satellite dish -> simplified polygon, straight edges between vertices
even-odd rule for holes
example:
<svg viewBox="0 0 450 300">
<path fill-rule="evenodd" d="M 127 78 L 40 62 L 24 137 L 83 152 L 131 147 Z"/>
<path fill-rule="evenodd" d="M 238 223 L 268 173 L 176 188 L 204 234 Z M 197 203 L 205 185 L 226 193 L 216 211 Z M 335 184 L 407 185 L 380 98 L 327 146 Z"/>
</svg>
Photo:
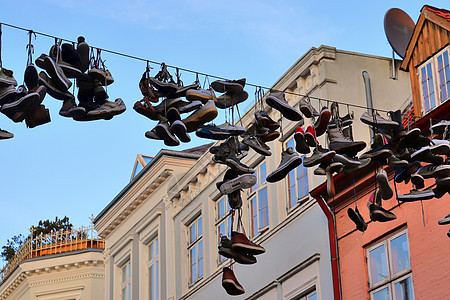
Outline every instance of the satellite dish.
<svg viewBox="0 0 450 300">
<path fill-rule="evenodd" d="M 387 38 L 390 44 L 393 49 L 399 56 L 403 58 L 406 54 L 407 47 L 412 36 L 415 24 L 408 14 L 402 10 L 397 8 L 392 8 L 387 11 L 384 18 L 384 27 Z"/>
</svg>

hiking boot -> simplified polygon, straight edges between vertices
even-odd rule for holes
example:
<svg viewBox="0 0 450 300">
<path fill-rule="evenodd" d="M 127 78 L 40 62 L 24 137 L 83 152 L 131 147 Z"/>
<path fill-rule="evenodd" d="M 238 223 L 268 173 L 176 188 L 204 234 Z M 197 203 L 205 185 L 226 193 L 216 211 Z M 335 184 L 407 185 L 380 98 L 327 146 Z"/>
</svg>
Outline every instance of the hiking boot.
<svg viewBox="0 0 450 300">
<path fill-rule="evenodd" d="M 231 107 L 240 103 L 244 101 L 248 98 L 248 94 L 245 90 L 239 93 L 232 93 L 228 92 L 218 97 L 217 98 L 216 105 L 218 108 L 225 109 L 229 107 Z"/>
<path fill-rule="evenodd" d="M 230 240 L 225 236 L 221 236 L 221 241 L 218 247 L 219 250 L 218 253 L 223 256 L 229 258 L 234 259 L 237 263 L 244 264 L 253 264 L 257 262 L 256 258 L 252 255 L 248 254 L 242 254 L 238 252 L 233 250 L 231 247 L 232 244 Z"/>
<path fill-rule="evenodd" d="M 442 134 L 446 131 L 449 132 L 450 128 L 450 121 L 444 120 L 442 120 L 436 124 L 432 125 L 430 128 L 432 134 L 438 135 Z"/>
<path fill-rule="evenodd" d="M 361 121 L 367 125 L 386 130 L 393 130 L 397 128 L 398 128 L 399 124 L 397 122 L 390 120 L 388 120 L 384 118 L 375 111 L 375 113 L 374 114 L 370 114 L 366 112 L 364 112 L 360 118 Z"/>
<path fill-rule="evenodd" d="M 292 121 L 299 121 L 303 119 L 300 112 L 296 109 L 289 105 L 285 99 L 284 93 L 282 92 L 271 92 L 266 98 L 266 103 L 273 108 L 279 111 L 286 118 Z"/>
<path fill-rule="evenodd" d="M 169 125 L 167 121 L 161 121 L 155 126 L 154 131 L 163 141 L 164 139 L 164 144 L 167 146 L 176 146 L 180 145 L 180 143 L 178 139 L 173 135 L 169 129 Z"/>
<path fill-rule="evenodd" d="M 416 161 L 409 163 L 407 167 L 405 168 L 393 168 L 395 173 L 395 182 L 400 183 L 404 181 L 408 181 L 411 177 L 411 175 L 415 173 L 421 166 L 420 162 Z"/>
<path fill-rule="evenodd" d="M 417 172 L 420 175 L 424 178 L 433 178 L 431 177 L 440 178 L 445 178 L 450 176 L 450 165 L 443 165 L 429 164 L 419 168 Z"/>
<path fill-rule="evenodd" d="M 423 147 L 411 154 L 411 159 L 423 162 L 425 162 L 437 164 L 442 164 L 444 161 L 443 157 L 435 155 L 432 154 L 429 146 L 425 146 L 427 147 Z"/>
<path fill-rule="evenodd" d="M 406 194 L 401 194 L 397 196 L 397 200 L 404 202 L 410 202 L 422 200 L 427 200 L 431 199 L 435 197 L 435 195 L 432 189 L 430 188 L 421 191 L 417 190 L 411 190 L 410 193 Z"/>
<path fill-rule="evenodd" d="M 236 251 L 240 253 L 244 253 L 254 255 L 259 255 L 264 253 L 265 251 L 264 247 L 261 246 L 252 242 L 246 237 L 244 233 L 232 232 L 231 233 L 231 241 L 232 245 L 231 248 Z"/>
<path fill-rule="evenodd" d="M 224 180 L 219 187 L 220 192 L 225 195 L 231 194 L 233 192 L 237 190 L 247 189 L 250 188 L 256 184 L 256 180 L 257 180 L 256 176 L 253 174 L 248 174 L 238 175 L 234 173 L 232 174 L 236 176 L 229 179 L 224 176 Z M 231 170 L 227 170 L 231 172 L 233 171 Z"/>
<path fill-rule="evenodd" d="M 304 135 L 306 142 L 306 144 L 310 147 L 315 147 L 319 144 L 316 137 L 316 133 L 313 127 L 312 126 L 308 126 Z"/>
<path fill-rule="evenodd" d="M 1 68 L 0 71 L 0 87 L 3 86 L 8 86 L 10 85 L 17 86 L 17 82 L 13 76 L 13 71 L 3 68 Z"/>
<path fill-rule="evenodd" d="M 385 200 L 391 199 L 393 195 L 393 191 L 389 183 L 388 175 L 384 169 L 380 169 L 377 174 L 376 177 L 377 183 L 378 181 L 381 197 L 384 201 Z"/>
<path fill-rule="evenodd" d="M 16 101 L 18 96 L 18 92 L 15 88 L 14 85 L 8 85 L 4 86 L 0 86 L 0 106 L 6 103 L 8 103 Z"/>
<path fill-rule="evenodd" d="M 133 109 L 140 114 L 141 114 L 147 117 L 152 120 L 157 121 L 161 120 L 162 116 L 160 111 L 156 110 L 155 107 L 150 104 L 145 97 L 142 100 L 138 101 L 134 104 Z"/>
<path fill-rule="evenodd" d="M 273 131 L 277 130 L 280 126 L 279 124 L 272 119 L 270 117 L 266 112 L 262 110 L 259 110 L 255 112 L 255 118 L 260 126 L 267 128 L 271 131 Z"/>
<path fill-rule="evenodd" d="M 25 119 L 27 127 L 30 128 L 34 128 L 34 127 L 48 123 L 51 121 L 49 111 L 50 110 L 46 109 L 44 105 L 40 104 L 40 105 L 29 113 L 27 115 Z"/>
<path fill-rule="evenodd" d="M 171 132 L 182 142 L 187 143 L 191 141 L 191 139 L 188 133 L 187 134 L 187 129 L 184 123 L 180 120 L 175 120 L 170 126 L 170 132 Z"/>
<path fill-rule="evenodd" d="M 310 148 L 306 140 L 304 131 L 303 130 L 301 126 L 298 126 L 294 134 L 295 146 L 296 151 L 300 153 L 305 154 L 310 153 Z M 312 136 L 313 138 L 315 137 L 313 136 Z"/>
<path fill-rule="evenodd" d="M 211 121 L 217 117 L 218 112 L 213 100 L 209 100 L 207 103 L 198 109 L 188 117 L 182 120 L 182 122 L 186 125 L 187 131 L 188 132 L 192 132 L 194 131 L 201 125 Z"/>
<path fill-rule="evenodd" d="M 56 85 L 53 81 L 53 79 L 49 78 L 47 74 L 43 71 L 42 70 L 39 74 L 39 84 L 45 86 L 47 90 L 47 93 L 52 97 L 58 100 L 64 100 L 62 101 L 68 100 L 74 98 L 74 95 L 67 91 L 68 90 L 63 90 L 56 86 Z"/>
<path fill-rule="evenodd" d="M 35 110 L 40 104 L 40 96 L 37 92 L 28 93 L 24 96 L 16 100 L 16 101 L 4 104 L 1 108 L 0 111 L 14 121 L 13 116 L 18 112 L 24 112 L 26 114 Z"/>
<path fill-rule="evenodd" d="M 450 214 L 447 215 L 447 216 L 439 220 L 438 223 L 440 225 L 445 225 L 450 224 Z"/>
<path fill-rule="evenodd" d="M 15 135 L 7 131 L 0 128 L 0 140 L 13 138 L 14 136 Z"/>
<path fill-rule="evenodd" d="M 87 114 L 85 108 L 77 106 L 74 98 L 70 98 L 72 99 L 65 100 L 63 103 L 62 107 L 59 112 L 59 116 L 60 115 L 64 117 L 72 117 L 70 118 L 77 117 L 82 117 Z"/>
<path fill-rule="evenodd" d="M 223 267 L 222 285 L 226 292 L 230 295 L 240 295 L 245 293 L 244 289 L 237 280 L 234 274 L 233 270 L 232 270 L 228 267 Z"/>
<path fill-rule="evenodd" d="M 398 158 L 398 157 L 393 154 L 388 158 L 388 165 L 394 168 L 404 168 L 408 165 L 408 161 L 406 160 L 402 160 Z"/>
<path fill-rule="evenodd" d="M 208 102 L 210 100 L 214 100 L 212 101 L 217 102 L 217 100 L 214 91 L 211 89 L 191 89 L 186 92 L 186 99 L 189 101 L 200 101 L 204 104 Z"/>
<path fill-rule="evenodd" d="M 257 137 L 255 136 L 250 136 L 248 135 L 243 138 L 242 142 L 247 145 L 258 153 L 265 156 L 269 156 L 272 155 L 272 154 L 269 147 Z"/>
<path fill-rule="evenodd" d="M 310 100 L 308 96 L 304 97 L 302 97 L 299 102 L 299 105 L 301 113 L 307 118 L 310 118 L 317 113 L 313 106 L 311 105 Z"/>
<path fill-rule="evenodd" d="M 415 189 L 420 189 L 424 188 L 424 178 L 420 174 L 416 173 L 411 176 L 411 182 L 415 187 Z"/>
<path fill-rule="evenodd" d="M 63 71 L 58 65 L 54 59 L 49 56 L 48 56 L 44 58 L 45 69 L 56 86 L 60 89 L 64 91 L 66 91 L 72 86 L 72 82 L 67 78 Z"/>
<path fill-rule="evenodd" d="M 335 156 L 336 152 L 325 149 L 324 149 L 319 145 L 318 147 L 314 148 L 312 155 L 309 157 L 304 158 L 303 165 L 305 167 L 311 167 L 315 165 L 321 164 L 323 162 L 329 161 Z"/>
<path fill-rule="evenodd" d="M 227 92 L 232 93 L 242 93 L 245 85 L 245 78 L 238 80 L 218 80 L 214 81 L 211 83 L 211 87 L 217 92 L 223 93 Z"/>
<path fill-rule="evenodd" d="M 343 173 L 348 175 L 356 171 L 365 167 L 370 164 L 371 160 L 370 158 L 365 158 L 367 159 L 359 159 L 360 163 L 360 165 L 359 166 L 351 167 L 345 166 L 345 163 L 344 166 Z"/>
<path fill-rule="evenodd" d="M 324 134 L 326 132 L 329 121 L 331 117 L 331 113 L 329 109 L 325 106 L 324 106 L 321 111 L 319 116 L 314 125 L 316 136 L 320 136 Z"/>
<path fill-rule="evenodd" d="M 367 229 L 367 225 L 359 212 L 357 206 L 354 211 L 352 208 L 348 208 L 347 213 L 350 219 L 355 223 L 356 227 L 356 229 L 362 232 L 363 232 Z"/>
<path fill-rule="evenodd" d="M 194 111 L 198 109 L 202 106 L 202 102 L 198 100 L 195 100 L 191 102 L 182 106 L 180 106 L 179 105 L 178 110 L 180 114 L 191 112 Z"/>
<path fill-rule="evenodd" d="M 24 80 L 25 84 L 29 90 L 30 90 L 37 87 L 39 84 L 39 76 L 38 71 L 35 65 L 31 63 L 32 64 L 27 65 L 24 76 Z"/>
<path fill-rule="evenodd" d="M 293 151 L 292 147 L 288 147 L 287 150 L 282 152 L 282 156 L 281 161 L 277 169 L 275 170 L 267 176 L 266 181 L 269 182 L 276 182 L 281 180 L 286 177 L 289 172 L 299 166 L 302 162 L 302 161 L 301 157 L 297 153 Z"/>
<path fill-rule="evenodd" d="M 235 209 L 240 209 L 242 206 L 242 199 L 240 194 L 240 190 L 236 190 L 238 191 L 233 192 L 228 195 L 228 201 L 230 208 Z"/>
<path fill-rule="evenodd" d="M 362 151 L 366 146 L 366 142 L 362 141 L 355 142 L 345 136 L 340 128 L 330 128 L 328 131 L 328 137 L 330 142 L 329 144 L 330 150 L 334 150 L 336 153 L 343 154 L 347 154 L 351 156 L 355 156 L 357 152 Z"/>
</svg>

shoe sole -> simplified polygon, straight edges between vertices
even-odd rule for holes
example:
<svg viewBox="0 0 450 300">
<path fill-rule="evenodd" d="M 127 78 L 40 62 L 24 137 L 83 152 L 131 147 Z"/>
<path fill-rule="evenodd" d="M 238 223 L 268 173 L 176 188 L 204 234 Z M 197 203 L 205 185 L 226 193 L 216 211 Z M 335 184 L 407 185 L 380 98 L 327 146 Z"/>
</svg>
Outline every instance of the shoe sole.
<svg viewBox="0 0 450 300">
<path fill-rule="evenodd" d="M 429 193 L 421 195 L 407 195 L 409 194 L 402 195 L 398 195 L 397 198 L 399 201 L 406 202 L 411 202 L 423 200 L 429 200 L 435 197 L 435 195 L 433 192 L 429 192 Z"/>
<path fill-rule="evenodd" d="M 300 133 L 295 133 L 294 136 L 295 143 L 295 147 L 296 151 L 303 154 L 307 154 L 310 153 L 310 148 L 305 138 L 304 134 Z"/>
<path fill-rule="evenodd" d="M 180 141 L 186 143 L 191 141 L 191 139 L 187 132 L 186 126 L 179 120 L 177 120 L 171 125 L 170 130 L 174 135 L 178 137 Z"/>
<path fill-rule="evenodd" d="M 430 149 L 431 153 L 437 155 L 447 155 L 447 157 L 450 153 L 450 148 L 448 144 L 438 144 L 440 145 L 431 146 Z"/>
<path fill-rule="evenodd" d="M 40 76 L 39 77 L 39 84 L 41 84 L 46 87 L 47 91 L 48 94 L 55 99 L 65 101 L 63 100 L 68 100 L 75 97 L 68 91 L 65 92 L 60 90 L 56 87 L 51 84 L 47 80 Z"/>
<path fill-rule="evenodd" d="M 289 105 L 288 103 L 284 102 L 273 96 L 269 95 L 266 99 L 266 103 L 273 108 L 274 108 L 279 111 L 286 118 L 292 121 L 299 121 L 303 119 L 300 112 L 294 108 Z"/>
<path fill-rule="evenodd" d="M 422 176 L 413 176 L 415 175 L 411 176 L 411 180 L 410 178 L 412 184 L 414 185 L 416 189 L 420 189 L 424 188 L 424 180 Z"/>
<path fill-rule="evenodd" d="M 29 90 L 30 90 L 37 87 L 39 83 L 39 76 L 37 68 L 32 64 L 31 64 L 26 67 L 26 68 L 24 76 L 24 81 L 28 89 Z"/>
<path fill-rule="evenodd" d="M 245 293 L 245 290 L 236 285 L 234 281 L 230 279 L 224 279 L 226 280 L 222 280 L 222 285 L 223 287 L 229 295 L 240 295 Z"/>
<path fill-rule="evenodd" d="M 259 246 L 254 246 L 242 243 L 232 243 L 232 247 L 231 245 L 232 250 L 237 251 L 241 253 L 244 253 L 254 255 L 259 255 L 265 253 L 265 249 Z"/>
<path fill-rule="evenodd" d="M 326 132 L 327 126 L 331 117 L 331 112 L 328 110 L 324 110 L 326 111 L 321 112 L 319 122 L 317 126 L 314 126 L 316 137 L 318 137 L 322 135 Z"/>
<path fill-rule="evenodd" d="M 445 217 L 447 218 L 443 218 L 438 221 L 438 224 L 441 225 L 445 225 L 450 224 L 450 217 Z"/>
<path fill-rule="evenodd" d="M 222 194 L 227 195 L 232 193 L 238 190 L 246 189 L 250 188 L 256 184 L 256 177 L 252 174 L 244 174 L 228 181 L 223 183 L 220 187 L 219 189 Z"/>
<path fill-rule="evenodd" d="M 163 141 L 164 139 L 164 144 L 167 146 L 176 146 L 180 145 L 180 143 L 175 136 L 174 136 L 167 130 L 160 125 L 157 125 L 155 128 L 155 132 Z"/>
<path fill-rule="evenodd" d="M 1 112 L 5 114 L 6 115 L 13 115 L 14 113 L 21 112 L 26 112 L 26 113 L 30 112 L 35 109 L 40 105 L 40 97 L 38 93 L 28 93 L 28 94 L 14 102 L 5 104 L 1 107 Z"/>
<path fill-rule="evenodd" d="M 276 131 L 272 131 L 274 132 L 271 132 L 265 136 L 263 137 L 261 137 L 261 141 L 265 143 L 268 142 L 272 141 L 276 139 L 280 136 L 280 133 Z"/>
<path fill-rule="evenodd" d="M 330 150 L 332 150 L 338 153 L 343 154 L 353 154 L 358 152 L 362 150 L 366 147 L 366 143 L 364 142 L 348 142 L 350 143 L 345 143 L 345 144 L 341 146 L 336 146 L 332 144 L 334 143 L 330 143 Z"/>
<path fill-rule="evenodd" d="M 60 88 L 61 88 L 65 91 L 66 91 L 71 87 L 71 83 L 68 78 L 63 78 L 64 74 L 60 74 L 60 73 L 57 68 L 57 64 L 55 63 L 53 59 L 48 56 L 44 59 L 45 69 L 54 83 Z"/>
<path fill-rule="evenodd" d="M 391 213 L 385 212 L 379 210 L 375 210 L 370 213 L 370 219 L 373 221 L 382 222 L 386 222 L 391 221 L 396 219 L 396 216 Z"/>
<path fill-rule="evenodd" d="M 233 106 L 243 102 L 244 101 L 248 98 L 248 94 L 245 90 L 243 92 L 235 94 L 221 96 L 217 98 L 217 101 L 215 101 L 217 107 L 221 109 L 225 109 Z"/>
<path fill-rule="evenodd" d="M 194 114 L 183 120 L 182 121 L 185 125 L 187 129 L 187 132 L 191 132 L 195 131 L 198 127 L 199 125 L 204 124 L 216 118 L 218 114 L 217 108 L 215 107 L 211 107 L 204 110 L 195 112 Z"/>
<path fill-rule="evenodd" d="M 281 180 L 287 176 L 290 171 L 301 165 L 302 161 L 301 157 L 299 156 L 293 156 L 282 166 L 280 166 L 273 172 L 266 177 L 266 181 L 269 182 L 276 182 Z"/>
<path fill-rule="evenodd" d="M 304 135 L 305 140 L 307 145 L 310 147 L 316 147 L 317 145 L 318 144 L 316 139 L 314 138 L 313 134 L 312 134 L 308 132 L 307 131 Z"/>
<path fill-rule="evenodd" d="M 203 103 L 201 104 L 206 104 L 208 100 L 213 100 L 214 98 L 212 94 L 208 95 L 203 93 L 201 93 L 195 90 L 196 91 L 189 91 L 189 89 L 186 93 L 186 99 L 189 101 L 200 101 Z"/>
<path fill-rule="evenodd" d="M 300 108 L 301 113 L 307 118 L 311 118 L 312 116 L 312 112 L 309 106 L 307 105 L 302 105 Z"/>
<path fill-rule="evenodd" d="M 379 173 L 376 175 L 376 179 L 380 187 L 381 195 L 382 199 L 385 200 L 391 199 L 393 195 L 393 191 L 390 185 L 386 174 L 384 173 Z"/>
<path fill-rule="evenodd" d="M 234 93 L 241 93 L 244 91 L 243 86 L 238 83 L 233 82 L 219 81 L 215 81 L 211 83 L 211 87 L 217 92 L 223 93 L 227 92 Z"/>
<path fill-rule="evenodd" d="M 363 232 L 367 229 L 367 225 L 362 218 L 363 217 L 359 218 L 356 212 L 356 211 L 351 208 L 348 208 L 347 213 L 350 219 L 355 223 L 357 230 Z"/>
</svg>

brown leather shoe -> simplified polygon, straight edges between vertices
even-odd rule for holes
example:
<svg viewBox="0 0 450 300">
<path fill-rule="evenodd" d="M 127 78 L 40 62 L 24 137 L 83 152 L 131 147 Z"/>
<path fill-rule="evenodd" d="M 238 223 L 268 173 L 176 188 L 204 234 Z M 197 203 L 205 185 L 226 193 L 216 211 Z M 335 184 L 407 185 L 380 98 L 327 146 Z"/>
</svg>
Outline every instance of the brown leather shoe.
<svg viewBox="0 0 450 300">
<path fill-rule="evenodd" d="M 246 234 L 236 232 L 232 232 L 231 235 L 231 240 L 232 244 L 231 248 L 236 251 L 243 253 L 251 254 L 253 255 L 257 255 L 261 254 L 265 252 L 265 249 L 261 246 L 250 241 L 245 235 Z"/>
<path fill-rule="evenodd" d="M 25 120 L 28 128 L 34 128 L 34 127 L 48 123 L 51 121 L 50 117 L 49 110 L 45 108 L 45 106 L 41 104 L 40 106 L 35 109 L 28 115 L 27 116 Z"/>
<path fill-rule="evenodd" d="M 237 280 L 235 276 L 233 271 L 229 268 L 224 266 L 223 270 L 222 285 L 226 291 L 229 295 L 240 295 L 245 293 L 244 289 Z"/>
</svg>

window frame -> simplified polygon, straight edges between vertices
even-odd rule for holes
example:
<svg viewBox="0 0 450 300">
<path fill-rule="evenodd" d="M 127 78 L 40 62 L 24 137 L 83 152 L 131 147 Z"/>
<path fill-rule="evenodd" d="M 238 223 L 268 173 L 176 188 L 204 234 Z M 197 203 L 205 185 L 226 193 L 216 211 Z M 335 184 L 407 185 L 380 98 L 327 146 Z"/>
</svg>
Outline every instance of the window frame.
<svg viewBox="0 0 450 300">
<path fill-rule="evenodd" d="M 132 283 L 131 279 L 132 275 L 131 270 L 131 260 L 127 260 L 121 267 L 121 299 L 126 300 L 131 300 L 132 296 L 131 283 Z M 124 274 L 127 275 L 127 270 L 128 272 L 128 277 L 126 276 L 125 275 L 126 279 L 124 279 Z M 129 298 L 127 298 L 127 295 L 126 291 L 128 291 L 128 294 Z M 125 273 L 124 271 L 125 268 Z M 125 290 L 125 295 L 124 293 Z"/>
<path fill-rule="evenodd" d="M 149 300 L 160 300 L 160 259 L 159 252 L 160 243 L 159 238 L 160 237 L 156 236 L 148 243 L 147 248 L 148 253 L 147 258 L 147 266 L 149 290 Z M 153 297 L 153 287 L 154 273 L 152 272 L 156 273 L 156 294 L 154 299 Z M 152 253 L 151 247 L 155 245 L 154 250 L 155 255 L 152 257 L 151 253 Z M 152 267 L 156 266 L 156 271 Z M 152 268 L 151 272 L 150 268 Z"/>
<path fill-rule="evenodd" d="M 216 236 L 219 244 L 220 242 L 220 226 L 225 223 L 225 227 L 228 231 L 226 235 L 231 234 L 232 227 L 231 220 L 232 222 L 232 217 L 229 213 L 231 209 L 230 204 L 229 206 L 228 196 L 226 195 L 221 195 L 215 202 L 215 224 Z M 222 264 L 228 259 L 217 252 L 217 264 L 218 266 Z M 220 216 L 220 211 L 219 206 L 221 201 L 224 201 L 224 207 L 225 207 L 223 216 Z"/>
<path fill-rule="evenodd" d="M 412 277 L 412 270 L 410 252 L 410 246 L 409 242 L 408 229 L 404 229 L 391 235 L 365 249 L 368 276 L 369 282 L 368 280 L 369 293 L 370 299 L 374 299 L 373 295 L 377 292 L 382 290 L 387 287 L 390 299 L 395 299 L 395 283 L 396 283 L 406 278 L 411 277 L 412 296 L 413 300 L 415 299 L 413 282 Z M 393 259 L 392 248 L 391 241 L 405 234 L 408 250 L 409 267 L 406 268 L 396 273 L 393 273 Z M 380 246 L 384 246 L 386 259 L 387 278 L 379 281 L 375 283 L 372 283 L 371 273 L 370 252 Z"/>
<path fill-rule="evenodd" d="M 287 195 L 286 196 L 286 210 L 288 214 L 304 203 L 309 199 L 309 178 L 308 169 L 301 164 L 293 170 L 289 172 L 285 179 L 286 191 Z M 306 178 L 306 188 L 307 192 L 302 196 L 300 198 L 300 189 L 299 182 L 302 178 Z M 294 134 L 290 138 L 286 139 L 285 144 L 286 147 L 293 147 L 295 150 L 295 145 Z M 291 188 L 293 188 L 295 188 L 295 192 L 297 199 L 294 206 L 292 205 L 291 192 Z M 291 187 L 290 180 L 290 176 L 291 172 L 294 172 L 294 185 Z M 298 173 L 302 170 L 304 168 L 304 173 L 299 177 Z M 303 161 L 306 155 L 301 155 L 302 161 Z M 287 145 L 292 142 L 294 145 Z"/>
<path fill-rule="evenodd" d="M 257 182 L 254 186 L 247 190 L 247 194 L 249 217 L 249 233 L 248 231 L 249 238 L 254 238 L 260 235 L 268 230 L 270 225 L 269 212 L 269 201 L 268 186 L 266 178 L 268 174 L 267 165 L 266 161 L 262 160 L 258 165 L 254 167 L 256 172 L 254 174 L 257 178 Z M 261 207 L 260 191 L 263 191 L 265 188 L 266 190 L 267 205 Z M 261 216 L 260 214 L 263 210 L 267 212 L 267 224 L 261 227 L 260 220 Z M 261 183 L 261 167 L 265 164 L 265 171 L 264 182 Z M 254 198 L 256 205 L 256 216 L 253 215 L 253 202 Z M 253 223 L 254 218 L 256 218 L 257 230 L 258 231 L 254 232 Z M 257 187 L 254 189 L 255 185 Z"/>
<path fill-rule="evenodd" d="M 194 220 L 187 225 L 187 245 L 188 267 L 188 286 L 190 287 L 196 283 L 203 278 L 204 272 L 203 268 L 204 266 L 204 258 L 203 235 L 203 221 L 202 216 L 200 213 Z M 192 254 L 193 247 L 196 247 L 196 257 L 197 259 L 195 263 L 196 269 L 196 279 L 192 278 L 193 272 L 193 266 L 191 258 Z M 195 223 L 195 239 L 191 242 L 191 228 Z M 199 262 L 202 261 L 201 275 L 199 275 Z M 198 247 L 201 244 L 202 251 L 200 258 Z M 201 234 L 199 236 L 199 229 L 201 226 Z M 200 227 L 198 224 L 200 219 L 200 223 Z"/>
<path fill-rule="evenodd" d="M 422 107 L 421 110 L 423 115 L 427 114 L 434 109 L 450 99 L 450 91 L 448 83 L 450 82 L 450 77 L 445 79 L 447 80 L 444 86 L 447 86 L 447 98 L 443 100 L 443 96 L 442 94 L 439 70 L 438 57 L 442 55 L 445 52 L 447 52 L 450 65 L 450 46 L 448 45 L 442 49 L 434 55 L 422 63 L 417 67 L 417 76 L 419 85 L 420 97 Z M 422 82 L 422 69 L 427 67 L 428 64 L 431 64 L 432 80 L 433 84 L 433 88 L 436 105 L 435 107 L 432 107 L 428 110 L 426 110 L 425 105 L 425 101 L 423 93 L 424 92 Z M 444 73 L 445 71 L 445 65 L 443 69 Z M 443 76 L 445 77 L 445 72 Z M 431 101 L 429 105 L 431 106 Z"/>
</svg>

